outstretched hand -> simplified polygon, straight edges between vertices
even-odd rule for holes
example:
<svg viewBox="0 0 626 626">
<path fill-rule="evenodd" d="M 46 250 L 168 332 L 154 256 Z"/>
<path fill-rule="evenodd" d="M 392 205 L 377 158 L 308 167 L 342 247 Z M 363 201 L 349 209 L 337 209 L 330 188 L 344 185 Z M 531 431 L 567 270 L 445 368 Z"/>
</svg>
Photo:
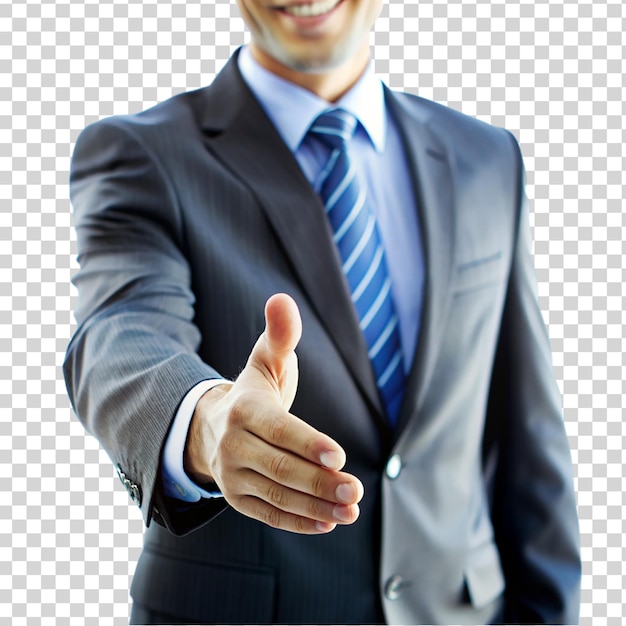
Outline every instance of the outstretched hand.
<svg viewBox="0 0 626 626">
<path fill-rule="evenodd" d="M 352 524 L 359 515 L 358 503 L 363 495 L 363 486 L 356 477 L 341 471 L 346 461 L 345 452 L 335 441 L 289 412 L 295 397 L 298 381 L 298 368 L 295 350 L 302 334 L 302 324 L 297 304 L 287 294 L 276 294 L 267 301 L 265 309 L 266 327 L 254 346 L 244 369 L 234 383 L 217 386 L 202 396 L 194 413 L 185 452 L 185 468 L 196 481 L 215 481 L 231 506 L 243 514 L 266 523 L 273 527 L 306 534 L 316 534 L 330 532 L 339 524 Z"/>
</svg>

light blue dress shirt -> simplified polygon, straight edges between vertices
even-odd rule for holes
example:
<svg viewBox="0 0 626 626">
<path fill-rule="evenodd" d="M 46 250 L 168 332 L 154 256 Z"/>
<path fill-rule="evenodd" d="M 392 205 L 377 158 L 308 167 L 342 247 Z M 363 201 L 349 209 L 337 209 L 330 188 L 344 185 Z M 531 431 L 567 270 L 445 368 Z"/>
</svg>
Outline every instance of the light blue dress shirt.
<svg viewBox="0 0 626 626">
<path fill-rule="evenodd" d="M 398 317 L 406 372 L 410 369 L 415 351 L 421 315 L 425 274 L 418 214 L 411 176 L 397 125 L 385 106 L 383 84 L 374 76 L 371 64 L 359 80 L 338 102 L 331 104 L 305 89 L 274 75 L 256 62 L 246 46 L 239 55 L 239 68 L 245 81 L 295 157 L 305 175 L 315 190 L 319 192 L 321 173 L 329 158 L 329 149 L 320 143 L 307 137 L 307 132 L 314 120 L 325 110 L 339 107 L 353 114 L 360 122 L 350 147 L 351 157 L 366 182 L 369 201 L 375 212 L 392 282 L 392 293 Z M 197 401 L 207 390 L 224 381 L 213 380 L 200 382 L 186 396 L 178 411 L 164 448 L 162 470 L 165 494 L 187 502 L 197 501 L 202 497 L 214 497 L 222 494 L 208 492 L 195 485 L 186 475 L 183 468 L 183 453 L 188 429 Z"/>
</svg>

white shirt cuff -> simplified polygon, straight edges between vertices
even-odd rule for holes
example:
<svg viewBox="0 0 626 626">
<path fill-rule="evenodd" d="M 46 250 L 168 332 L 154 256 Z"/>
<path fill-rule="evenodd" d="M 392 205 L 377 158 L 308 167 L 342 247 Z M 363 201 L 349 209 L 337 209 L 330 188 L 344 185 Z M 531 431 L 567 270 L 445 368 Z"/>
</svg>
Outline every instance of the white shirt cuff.
<svg viewBox="0 0 626 626">
<path fill-rule="evenodd" d="M 223 497 L 220 491 L 211 492 L 204 490 L 191 480 L 184 470 L 184 450 L 190 424 L 196 406 L 201 396 L 213 387 L 230 382 L 223 379 L 212 379 L 200 382 L 191 389 L 183 399 L 175 416 L 163 450 L 161 475 L 163 482 L 165 495 L 186 502 L 198 502 L 202 497 L 206 498 Z"/>
</svg>

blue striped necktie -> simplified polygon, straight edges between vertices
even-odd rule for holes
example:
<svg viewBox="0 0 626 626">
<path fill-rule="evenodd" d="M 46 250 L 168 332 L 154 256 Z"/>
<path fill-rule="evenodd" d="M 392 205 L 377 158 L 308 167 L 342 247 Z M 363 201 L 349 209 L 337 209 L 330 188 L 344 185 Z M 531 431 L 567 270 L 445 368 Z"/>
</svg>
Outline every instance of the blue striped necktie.
<svg viewBox="0 0 626 626">
<path fill-rule="evenodd" d="M 323 171 L 320 193 L 334 234 L 333 239 L 337 246 L 361 328 L 364 334 L 380 395 L 389 420 L 392 424 L 396 422 L 403 396 L 405 384 L 405 376 L 398 321 L 391 293 L 391 280 L 389 276 L 382 242 L 376 223 L 375 215 L 367 199 L 365 185 L 361 183 L 348 153 L 348 142 L 352 139 L 357 123 L 356 117 L 341 109 L 334 109 L 319 116 L 312 125 L 309 132 L 324 142 L 332 151 L 327 165 Z"/>
</svg>

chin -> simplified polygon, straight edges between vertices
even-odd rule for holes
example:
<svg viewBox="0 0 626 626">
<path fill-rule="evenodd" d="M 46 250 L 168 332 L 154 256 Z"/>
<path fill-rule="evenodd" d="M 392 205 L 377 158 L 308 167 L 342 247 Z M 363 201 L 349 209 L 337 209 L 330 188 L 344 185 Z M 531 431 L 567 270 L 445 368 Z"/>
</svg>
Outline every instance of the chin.
<svg viewBox="0 0 626 626">
<path fill-rule="evenodd" d="M 321 73 L 337 69 L 341 64 L 326 59 L 318 60 L 313 60 L 308 58 L 306 59 L 294 59 L 288 60 L 285 64 L 292 70 L 299 72 L 313 74 Z"/>
<path fill-rule="evenodd" d="M 338 69 L 356 57 L 356 53 L 352 48 L 344 47 L 323 54 L 297 53 L 291 54 L 285 53 L 280 57 L 275 57 L 284 65 L 295 71 L 305 73 L 313 74 L 326 72 Z"/>
</svg>

